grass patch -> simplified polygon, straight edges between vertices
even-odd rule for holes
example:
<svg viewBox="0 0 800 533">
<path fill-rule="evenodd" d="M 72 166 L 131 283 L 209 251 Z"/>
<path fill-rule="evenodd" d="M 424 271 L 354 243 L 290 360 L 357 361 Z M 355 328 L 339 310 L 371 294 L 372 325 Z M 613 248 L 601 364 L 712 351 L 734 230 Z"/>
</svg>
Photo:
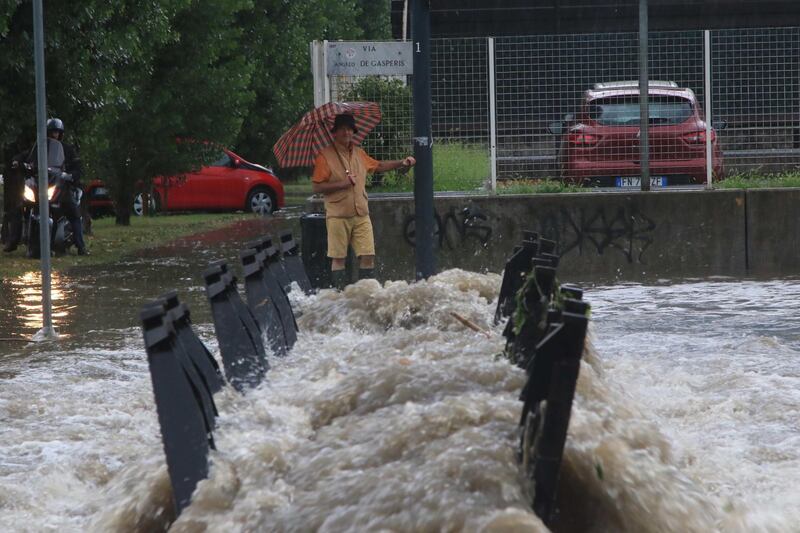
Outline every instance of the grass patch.
<svg viewBox="0 0 800 533">
<path fill-rule="evenodd" d="M 310 176 L 303 175 L 283 182 L 284 191 L 286 196 L 294 196 L 311 195 L 311 181 Z"/>
<path fill-rule="evenodd" d="M 482 148 L 470 148 L 463 145 L 445 144 L 434 148 L 434 191 L 489 192 L 485 185 L 488 173 L 488 157 Z M 800 188 L 800 171 L 780 174 L 763 174 L 751 173 L 734 175 L 714 184 L 715 189 L 788 188 L 795 187 Z M 557 179 L 529 179 L 517 178 L 497 181 L 497 194 L 534 194 L 588 192 L 593 189 L 565 183 Z M 413 170 L 406 175 L 390 172 L 383 175 L 383 183 L 369 186 L 368 193 L 390 192 L 413 192 Z M 291 195 L 304 199 L 311 195 L 311 182 L 309 177 L 302 177 L 285 185 L 287 197 Z"/>
<path fill-rule="evenodd" d="M 300 176 L 289 181 L 283 182 L 285 195 L 285 203 L 287 207 L 301 205 L 299 206 L 305 205 L 307 198 L 313 194 L 311 188 L 312 184 L 309 176 Z"/>
<path fill-rule="evenodd" d="M 549 180 L 545 179 L 516 179 L 512 180 L 497 181 L 497 194 L 534 194 L 555 193 L 586 192 L 586 189 L 577 185 L 570 184 L 566 184 L 557 179 L 553 179 Z"/>
<path fill-rule="evenodd" d="M 433 157 L 434 191 L 482 191 L 490 175 L 489 154 L 487 147 L 477 145 L 470 145 L 458 143 L 442 143 L 433 145 Z M 406 174 L 401 174 L 393 171 L 385 173 L 381 183 L 375 183 L 369 188 L 369 192 L 413 192 L 413 169 Z"/>
<path fill-rule="evenodd" d="M 744 189 L 767 188 L 800 187 L 800 172 L 792 172 L 781 174 L 763 174 L 751 173 L 734 175 L 714 184 L 715 188 L 720 189 Z"/>
<path fill-rule="evenodd" d="M 433 150 L 434 172 L 434 191 L 483 191 L 490 174 L 488 149 L 484 147 L 454 143 L 434 144 Z M 412 192 L 414 187 L 414 170 L 412 168 L 406 175 L 393 171 L 382 174 L 377 182 L 374 175 L 368 185 L 368 193 L 397 192 Z M 310 176 L 301 176 L 296 179 L 284 181 L 284 188 L 288 204 L 291 198 L 304 198 L 312 194 Z"/>
<path fill-rule="evenodd" d="M 70 256 L 52 257 L 51 263 L 53 271 L 62 271 L 74 266 L 103 264 L 115 262 L 123 257 L 139 250 L 168 243 L 178 238 L 225 226 L 237 221 L 252 218 L 252 214 L 236 213 L 204 214 L 166 215 L 151 217 L 132 217 L 130 226 L 116 226 L 112 217 L 93 220 L 93 236 L 85 237 L 90 254 L 89 256 L 77 256 L 72 248 Z M 22 244 L 17 250 L 0 256 L 0 279 L 15 277 L 41 268 L 40 260 L 25 258 L 26 248 Z"/>
</svg>

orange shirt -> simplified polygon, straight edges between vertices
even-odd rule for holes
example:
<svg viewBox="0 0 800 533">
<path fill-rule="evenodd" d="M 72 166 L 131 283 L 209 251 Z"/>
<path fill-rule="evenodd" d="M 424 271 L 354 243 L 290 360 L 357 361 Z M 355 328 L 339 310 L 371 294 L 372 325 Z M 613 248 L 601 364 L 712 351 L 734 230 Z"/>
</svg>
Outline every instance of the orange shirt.
<svg viewBox="0 0 800 533">
<path fill-rule="evenodd" d="M 323 155 L 318 154 L 315 159 L 314 168 L 312 176 L 312 181 L 316 183 L 320 183 L 328 181 L 331 176 L 331 171 L 326 159 Z M 377 169 L 379 162 L 368 155 L 363 150 L 359 150 L 362 162 L 368 173 L 372 173 Z"/>
</svg>

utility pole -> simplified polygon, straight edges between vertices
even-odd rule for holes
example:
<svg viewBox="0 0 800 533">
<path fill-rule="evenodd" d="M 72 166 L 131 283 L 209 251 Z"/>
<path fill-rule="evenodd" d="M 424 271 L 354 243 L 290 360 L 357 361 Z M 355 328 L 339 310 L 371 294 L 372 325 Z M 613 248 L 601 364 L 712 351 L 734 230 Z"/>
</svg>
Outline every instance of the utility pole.
<svg viewBox="0 0 800 533">
<path fill-rule="evenodd" d="M 45 86 L 43 13 L 42 0 L 34 0 L 33 5 L 34 47 L 36 106 L 38 186 L 39 200 L 42 297 L 43 328 L 34 336 L 34 340 L 46 340 L 58 337 L 52 324 L 51 279 L 49 214 L 47 152 Z"/>
<path fill-rule="evenodd" d="M 414 155 L 416 162 L 414 173 L 415 225 L 415 276 L 416 280 L 428 278 L 436 272 L 434 249 L 434 230 L 433 171 L 431 112 L 430 36 L 430 7 L 429 0 L 413 0 L 412 10 L 413 74 Z"/>
</svg>

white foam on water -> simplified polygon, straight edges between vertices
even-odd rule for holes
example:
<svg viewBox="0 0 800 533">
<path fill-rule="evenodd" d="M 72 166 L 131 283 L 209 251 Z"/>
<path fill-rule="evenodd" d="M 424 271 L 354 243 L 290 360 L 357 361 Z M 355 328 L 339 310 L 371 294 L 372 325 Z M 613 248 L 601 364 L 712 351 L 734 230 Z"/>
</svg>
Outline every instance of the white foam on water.
<svg viewBox="0 0 800 533">
<path fill-rule="evenodd" d="M 242 396 L 226 388 L 215 397 L 220 412 L 209 478 L 199 484 L 191 504 L 171 527 L 171 531 L 548 531 L 530 509 L 530 490 L 515 460 L 523 372 L 497 356 L 503 350 L 502 326 L 491 325 L 500 277 L 451 270 L 420 283 L 362 281 L 343 292 L 325 291 L 310 297 L 292 297 L 300 315 L 298 344 L 287 358 L 274 359 L 264 384 Z M 562 469 L 555 531 L 735 531 L 798 531 L 800 494 L 793 484 L 800 471 L 797 455 L 798 370 L 796 325 L 789 325 L 798 288 L 793 282 L 751 283 L 682 284 L 669 287 L 616 286 L 586 290 L 585 299 L 593 304 L 593 345 L 584 354 Z M 11 531 L 158 531 L 173 521 L 170 491 L 146 361 L 138 330 L 109 332 L 92 348 L 69 345 L 64 353 L 48 353 L 45 346 L 0 368 L 8 376 L 0 393 L 0 413 L 6 422 L 0 441 L 0 529 Z M 452 316 L 455 311 L 490 334 L 471 331 Z M 203 323 L 198 330 L 213 352 L 213 328 Z"/>
<path fill-rule="evenodd" d="M 598 341 L 609 374 L 622 384 L 633 400 L 672 442 L 677 466 L 702 484 L 704 491 L 719 498 L 727 512 L 720 531 L 800 531 L 800 491 L 793 487 L 800 473 L 800 327 L 796 320 L 796 303 L 800 294 L 800 283 L 794 280 L 763 282 L 703 282 L 657 287 L 627 286 L 591 290 Z"/>
</svg>

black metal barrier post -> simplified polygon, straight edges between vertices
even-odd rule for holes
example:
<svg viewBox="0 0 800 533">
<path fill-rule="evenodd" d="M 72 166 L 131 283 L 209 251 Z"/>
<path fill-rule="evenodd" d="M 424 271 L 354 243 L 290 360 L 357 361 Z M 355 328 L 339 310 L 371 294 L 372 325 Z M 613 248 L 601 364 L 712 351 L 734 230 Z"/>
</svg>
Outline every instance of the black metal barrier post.
<svg viewBox="0 0 800 533">
<path fill-rule="evenodd" d="M 510 317 L 516 305 L 514 297 L 523 284 L 527 275 L 530 271 L 532 258 L 538 253 L 538 244 L 537 239 L 531 240 L 525 239 L 520 246 L 515 247 L 511 257 L 508 260 L 505 265 L 495 316 L 495 324 L 497 324 L 505 317 Z"/>
<path fill-rule="evenodd" d="M 287 354 L 287 343 L 281 316 L 277 304 L 277 300 L 273 292 L 279 289 L 275 283 L 268 283 L 264 276 L 271 276 L 264 264 L 265 255 L 263 251 L 258 251 L 252 247 L 241 251 L 240 256 L 243 268 L 244 283 L 247 302 L 262 330 L 267 335 L 267 342 L 274 354 L 281 356 Z"/>
<path fill-rule="evenodd" d="M 531 442 L 535 443 L 531 451 L 533 456 L 534 511 L 546 523 L 551 522 L 555 508 L 558 479 L 578 376 L 588 320 L 586 315 L 564 312 L 562 316 L 563 322 L 558 341 L 554 339 L 550 342 L 558 343 L 560 349 L 552 364 L 551 379 L 546 402 L 540 402 L 538 411 L 542 425 L 535 425 L 533 429 L 540 429 L 542 435 L 535 435 Z"/>
<path fill-rule="evenodd" d="M 188 306 L 180 302 L 176 291 L 169 291 L 143 307 L 140 315 L 158 415 L 176 511 L 178 515 L 189 505 L 197 483 L 208 476 L 208 451 L 215 448 L 213 432 L 218 414 L 213 395 L 223 387 L 225 380 L 215 359 L 192 329 Z M 264 345 L 264 331 L 275 353 L 283 355 L 296 342 L 296 326 L 292 309 L 283 286 L 275 277 L 284 274 L 283 263 L 269 236 L 249 243 L 250 248 L 240 252 L 249 307 L 242 301 L 236 286 L 236 280 L 224 261 L 213 262 L 203 273 L 219 348 L 228 381 L 240 392 L 261 382 L 269 368 Z M 301 287 L 309 280 L 297 252 L 297 245 L 289 232 L 280 235 L 284 256 L 292 259 L 288 270 Z M 266 268 L 267 260 L 274 264 L 272 269 Z"/>
<path fill-rule="evenodd" d="M 302 261 L 299 255 L 299 249 L 294 239 L 290 230 L 283 230 L 279 235 L 281 246 L 281 251 L 286 272 L 292 282 L 296 282 L 302 291 L 306 294 L 310 294 L 314 291 Z"/>
<path fill-rule="evenodd" d="M 525 240 L 515 251 L 507 263 L 495 318 L 510 317 L 504 333 L 507 339 L 506 354 L 511 361 L 525 369 L 528 377 L 520 395 L 523 404 L 520 419 L 520 436 L 519 459 L 527 476 L 533 485 L 533 510 L 549 526 L 555 516 L 558 479 L 588 322 L 589 305 L 581 300 L 583 294 L 581 289 L 570 286 L 558 286 L 556 274 L 559 258 L 554 253 L 556 244 L 530 232 L 524 232 Z M 512 314 L 508 301 L 517 303 Z"/>
<path fill-rule="evenodd" d="M 255 387 L 261 382 L 268 368 L 268 364 L 262 341 L 262 333 L 250 311 L 241 299 L 236 288 L 235 278 L 227 270 L 225 261 L 218 261 L 210 266 L 203 274 L 206 286 L 207 296 L 211 305 L 213 320 L 226 375 L 233 386 L 241 392 L 246 386 Z"/>
<path fill-rule="evenodd" d="M 512 362 L 524 368 L 533 357 L 535 348 L 548 329 L 546 320 L 548 309 L 556 281 L 556 269 L 548 266 L 536 266 L 521 290 L 523 291 L 519 304 L 522 308 L 518 314 L 514 316 L 514 337 L 510 355 Z"/>
<path fill-rule="evenodd" d="M 285 268 L 283 261 L 281 261 L 281 254 L 279 246 L 274 245 L 270 237 L 266 237 L 262 238 L 263 246 L 266 257 L 265 263 L 277 281 L 284 294 L 288 294 L 291 289 L 291 283 L 292 281 Z"/>
<path fill-rule="evenodd" d="M 169 475 L 173 489 L 173 496 L 177 515 L 190 503 L 192 494 L 198 482 L 208 476 L 208 450 L 213 447 L 211 432 L 213 415 L 209 421 L 206 407 L 198 400 L 200 383 L 191 377 L 184 360 L 179 359 L 173 323 L 160 301 L 144 307 L 140 315 L 158 416 Z"/>
<path fill-rule="evenodd" d="M 175 329 L 177 342 L 180 347 L 190 358 L 210 395 L 214 394 L 221 389 L 225 382 L 223 375 L 216 360 L 191 327 L 190 312 L 187 305 L 178 301 L 177 291 L 171 291 L 159 297 L 164 303 L 165 309 L 169 314 Z"/>
<path fill-rule="evenodd" d="M 288 280 L 281 266 L 277 248 L 271 245 L 263 249 L 265 256 L 264 262 L 267 268 L 265 269 L 264 278 L 269 293 L 274 296 L 273 300 L 276 304 L 283 328 L 287 348 L 291 349 L 294 345 L 296 341 L 298 328 L 295 319 L 292 307 L 285 289 L 280 277 L 281 276 Z"/>
<path fill-rule="evenodd" d="M 495 317 L 495 323 L 499 323 L 502 318 L 510 316 L 516 306 L 515 296 L 524 283 L 533 266 L 532 262 L 534 257 L 549 259 L 554 262 L 553 267 L 558 265 L 558 256 L 554 254 L 556 246 L 555 241 L 542 238 L 535 232 L 523 231 L 524 238 L 522 244 L 515 248 L 511 258 L 506 262 Z"/>
</svg>

